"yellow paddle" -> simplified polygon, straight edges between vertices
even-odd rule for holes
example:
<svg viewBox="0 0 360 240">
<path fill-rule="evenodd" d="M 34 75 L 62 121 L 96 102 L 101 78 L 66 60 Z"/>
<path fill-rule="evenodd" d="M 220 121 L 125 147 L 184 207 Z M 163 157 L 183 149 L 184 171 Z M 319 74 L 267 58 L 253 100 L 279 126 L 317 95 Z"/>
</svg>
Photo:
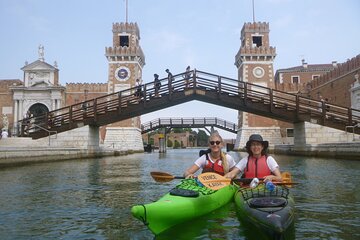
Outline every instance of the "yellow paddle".
<svg viewBox="0 0 360 240">
<path fill-rule="evenodd" d="M 197 178 L 204 186 L 213 190 L 217 190 L 225 187 L 231 184 L 231 179 L 227 178 L 224 177 L 216 173 L 210 172 L 200 174 Z"/>
<path fill-rule="evenodd" d="M 210 172 L 206 172 L 208 173 L 203 173 L 198 176 L 197 178 L 204 186 L 213 190 L 217 190 L 229 185 L 233 182 L 244 182 L 249 183 L 252 179 L 247 178 L 233 179 L 229 179 L 216 173 Z M 173 180 L 174 179 L 184 179 L 184 177 L 182 176 L 174 176 L 168 173 L 162 172 L 152 172 L 150 173 L 153 179 L 157 182 L 168 182 Z M 274 182 L 275 185 L 282 185 L 289 186 L 294 184 L 298 184 L 291 181 L 291 174 L 288 172 L 284 172 L 282 175 L 283 179 L 283 182 Z M 264 179 L 259 179 L 262 180 Z"/>
<path fill-rule="evenodd" d="M 198 176 L 197 178 L 204 186 L 209 188 L 213 190 L 217 190 L 231 184 L 232 180 L 224 177 L 216 173 L 208 172 L 207 173 L 203 173 Z M 168 173 L 155 171 L 156 172 L 151 172 L 150 174 L 155 181 L 158 182 L 169 182 L 175 179 L 183 179 L 186 177 L 180 176 L 174 176 Z M 247 179 L 243 178 L 245 179 L 238 179 L 239 182 L 248 182 L 252 180 L 253 179 Z"/>
<path fill-rule="evenodd" d="M 162 172 L 151 172 L 150 174 L 155 181 L 158 182 L 169 182 L 173 180 L 174 179 L 185 179 L 185 177 L 181 176 L 174 176 L 168 173 Z"/>
<path fill-rule="evenodd" d="M 244 178 L 236 179 L 232 179 L 232 180 L 215 173 L 207 172 L 209 173 L 203 173 L 198 176 L 198 180 L 205 186 L 211 189 L 216 190 L 220 189 L 226 186 L 231 184 L 231 182 L 244 182 L 249 183 L 249 179 L 250 181 L 253 179 Z M 291 181 L 291 174 L 288 172 L 284 172 L 282 175 L 283 181 L 281 182 L 272 182 L 276 185 L 283 185 L 287 186 L 287 187 L 297 183 Z M 258 180 L 262 180 L 264 179 L 260 179 Z"/>
<path fill-rule="evenodd" d="M 292 177 L 290 172 L 282 172 L 281 177 L 282 175 L 282 182 L 285 183 L 286 188 L 287 187 L 292 187 L 293 184 L 298 184 L 293 182 L 292 181 Z"/>
</svg>

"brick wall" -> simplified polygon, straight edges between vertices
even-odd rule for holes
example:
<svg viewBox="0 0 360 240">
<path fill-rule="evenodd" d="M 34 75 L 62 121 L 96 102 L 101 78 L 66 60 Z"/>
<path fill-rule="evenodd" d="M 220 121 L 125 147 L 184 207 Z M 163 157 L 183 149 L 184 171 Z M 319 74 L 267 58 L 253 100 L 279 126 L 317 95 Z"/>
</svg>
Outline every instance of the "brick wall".
<svg viewBox="0 0 360 240">
<path fill-rule="evenodd" d="M 352 85 L 355 81 L 355 77 L 354 77 L 356 73 L 360 74 L 360 55 L 357 56 L 338 66 L 338 68 L 325 74 L 315 81 L 311 81 L 310 85 L 311 87 L 310 93 L 310 97 L 313 98 L 318 99 L 320 94 L 324 99 L 328 98 L 329 103 L 340 105 L 348 107 L 351 107 L 351 95 L 350 90 Z"/>
<path fill-rule="evenodd" d="M 87 100 L 99 97 L 107 94 L 107 84 L 105 83 L 69 83 L 67 84 L 66 85 L 66 89 L 65 106 L 70 105 L 85 101 L 85 97 Z"/>
<path fill-rule="evenodd" d="M 0 129 L 4 128 L 3 127 L 2 116 L 5 112 L 8 118 L 9 128 L 12 128 L 14 119 L 13 111 L 14 111 L 13 107 L 14 107 L 12 90 L 11 92 L 10 87 L 16 85 L 18 86 L 22 84 L 22 81 L 18 79 L 14 79 L 10 80 L 1 80 L 0 83 Z M 3 110 L 6 110 L 10 108 L 12 110 L 11 113 L 8 113 Z"/>
</svg>

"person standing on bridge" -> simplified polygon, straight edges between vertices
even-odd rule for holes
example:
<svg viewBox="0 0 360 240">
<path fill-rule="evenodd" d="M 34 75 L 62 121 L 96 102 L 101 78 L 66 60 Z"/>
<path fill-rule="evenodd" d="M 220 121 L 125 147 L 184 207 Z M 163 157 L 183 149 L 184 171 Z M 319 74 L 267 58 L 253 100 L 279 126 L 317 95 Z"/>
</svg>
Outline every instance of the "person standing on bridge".
<svg viewBox="0 0 360 240">
<path fill-rule="evenodd" d="M 136 97 L 138 102 L 139 102 L 143 94 L 142 91 L 142 84 L 140 80 L 141 79 L 136 79 L 135 86 L 136 88 L 135 93 L 135 97 Z"/>
<path fill-rule="evenodd" d="M 168 80 L 168 86 L 169 92 L 172 91 L 173 91 L 172 83 L 174 79 L 173 75 L 172 74 L 169 70 L 170 69 L 166 69 L 165 72 L 169 75 L 167 76 Z"/>
<path fill-rule="evenodd" d="M 183 75 L 185 82 L 185 89 L 189 88 L 190 84 L 190 80 L 191 76 L 190 66 L 187 66 L 184 76 Z"/>
<path fill-rule="evenodd" d="M 233 179 L 241 172 L 243 178 L 264 178 L 264 181 L 282 181 L 281 173 L 279 169 L 279 166 L 273 157 L 267 155 L 267 150 L 269 145 L 269 141 L 264 141 L 260 134 L 252 134 L 246 144 L 246 149 L 249 155 L 241 159 L 236 165 L 229 173 L 225 174 L 225 177 Z"/>
<path fill-rule="evenodd" d="M 154 83 L 155 93 L 155 97 L 159 97 L 159 93 L 161 86 L 161 81 L 159 80 L 159 76 L 158 74 L 154 74 Z"/>
<path fill-rule="evenodd" d="M 165 72 L 169 75 L 167 77 L 169 82 L 172 82 L 173 80 L 173 76 L 171 72 L 168 70 L 170 69 L 166 69 Z"/>
<path fill-rule="evenodd" d="M 194 174 L 200 169 L 202 169 L 202 173 L 207 172 L 214 172 L 219 174 L 223 176 L 233 169 L 236 163 L 232 157 L 228 154 L 221 151 L 223 144 L 223 140 L 221 136 L 220 136 L 218 132 L 215 132 L 210 135 L 209 144 L 210 152 L 202 155 L 195 161 L 193 165 L 188 168 L 183 174 L 185 178 L 194 178 Z"/>
</svg>

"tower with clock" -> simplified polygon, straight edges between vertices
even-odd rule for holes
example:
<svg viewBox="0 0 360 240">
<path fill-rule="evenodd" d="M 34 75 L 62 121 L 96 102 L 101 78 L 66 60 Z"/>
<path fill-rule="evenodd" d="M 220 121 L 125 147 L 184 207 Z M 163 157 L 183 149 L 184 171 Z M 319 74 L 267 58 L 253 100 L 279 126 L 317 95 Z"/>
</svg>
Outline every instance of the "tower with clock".
<svg viewBox="0 0 360 240">
<path fill-rule="evenodd" d="M 140 39 L 140 32 L 137 24 L 135 23 L 121 22 L 123 23 L 114 23 L 112 27 L 113 37 L 113 47 L 105 47 L 105 55 L 108 61 L 108 94 L 131 88 L 135 86 L 136 79 L 142 79 L 142 70 L 145 63 L 145 57 L 139 43 Z M 143 147 L 140 128 L 140 117 L 135 117 L 130 119 L 107 125 L 104 142 L 105 145 L 122 147 L 123 146 L 139 146 L 134 148 L 143 150 Z"/>
<path fill-rule="evenodd" d="M 245 23 L 241 31 L 241 46 L 235 58 L 235 64 L 238 70 L 238 80 L 255 84 L 270 88 L 274 88 L 274 76 L 273 63 L 276 56 L 276 48 L 271 46 L 269 40 L 269 23 L 261 22 L 253 22 L 251 23 Z M 280 129 L 276 120 L 271 119 L 244 112 L 239 111 L 238 118 L 238 124 L 239 128 L 235 145 L 235 148 L 239 148 L 243 147 L 251 134 L 256 133 L 262 134 L 264 138 L 275 144 L 279 142 L 281 138 Z"/>
</svg>

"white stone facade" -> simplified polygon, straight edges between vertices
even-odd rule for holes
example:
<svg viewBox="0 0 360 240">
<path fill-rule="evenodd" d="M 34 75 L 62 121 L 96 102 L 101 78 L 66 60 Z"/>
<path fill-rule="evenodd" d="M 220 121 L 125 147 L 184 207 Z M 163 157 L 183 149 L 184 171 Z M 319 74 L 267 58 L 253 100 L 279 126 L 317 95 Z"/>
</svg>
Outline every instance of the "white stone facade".
<svg viewBox="0 0 360 240">
<path fill-rule="evenodd" d="M 144 151 L 144 148 L 140 129 L 138 128 L 126 127 L 107 127 L 106 130 L 106 138 L 105 136 L 103 147 L 115 150 L 124 151 L 132 150 L 133 151 Z"/>
<path fill-rule="evenodd" d="M 359 74 L 356 74 L 355 76 L 355 80 L 356 80 L 351 89 L 350 88 L 351 94 L 351 108 L 353 108 L 359 110 L 360 110 L 360 81 Z M 354 113 L 357 114 L 357 113 L 358 112 Z"/>
<path fill-rule="evenodd" d="M 339 130 L 307 122 L 300 123 L 294 124 L 294 146 L 297 147 L 302 148 L 308 145 L 314 145 L 326 143 L 338 143 L 343 142 L 341 143 L 357 141 L 359 140 L 359 135 L 354 134 Z"/>
</svg>

